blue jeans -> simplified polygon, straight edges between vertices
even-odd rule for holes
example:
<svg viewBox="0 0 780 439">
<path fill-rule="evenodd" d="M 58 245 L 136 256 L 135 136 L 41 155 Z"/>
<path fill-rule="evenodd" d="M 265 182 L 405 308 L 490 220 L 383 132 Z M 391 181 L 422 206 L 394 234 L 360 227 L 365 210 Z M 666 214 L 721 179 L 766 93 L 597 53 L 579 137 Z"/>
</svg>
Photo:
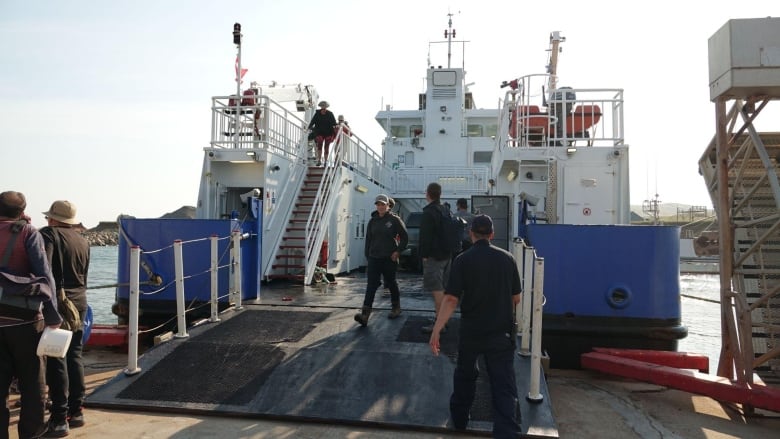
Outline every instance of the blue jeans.
<svg viewBox="0 0 780 439">
<path fill-rule="evenodd" d="M 476 389 L 476 383 L 479 373 L 477 361 L 479 356 L 483 354 L 490 383 L 492 399 L 493 433 L 493 438 L 516 438 L 521 431 L 518 416 L 519 410 L 514 365 L 514 344 L 508 339 L 497 339 L 488 343 L 471 343 L 461 341 L 459 347 L 457 361 L 453 379 L 453 392 L 450 399 L 450 412 L 455 429 L 465 429 L 468 423 L 470 415 L 470 409 L 475 397 Z"/>
</svg>

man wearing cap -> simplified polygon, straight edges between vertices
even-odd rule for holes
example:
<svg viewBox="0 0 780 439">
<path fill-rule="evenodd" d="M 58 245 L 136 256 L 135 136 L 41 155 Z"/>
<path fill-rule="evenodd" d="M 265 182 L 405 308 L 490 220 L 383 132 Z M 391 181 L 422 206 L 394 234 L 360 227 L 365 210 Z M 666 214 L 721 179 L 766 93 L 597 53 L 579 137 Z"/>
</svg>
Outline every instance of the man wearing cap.
<svg viewBox="0 0 780 439">
<path fill-rule="evenodd" d="M 338 126 L 334 114 L 328 110 L 329 104 L 327 101 L 320 101 L 318 105 L 320 109 L 313 115 L 308 127 L 315 136 L 315 142 L 317 150 L 317 166 L 321 166 L 323 162 L 327 160 L 329 151 L 329 146 L 335 136 L 335 130 Z M 324 158 L 322 154 L 323 149 L 324 145 Z"/>
<path fill-rule="evenodd" d="M 365 255 L 367 259 L 367 284 L 361 312 L 355 315 L 354 319 L 364 327 L 366 326 L 371 312 L 376 291 L 383 277 L 385 285 L 390 289 L 392 308 L 388 315 L 388 319 L 395 319 L 401 314 L 400 301 L 400 294 L 396 278 L 396 273 L 400 254 L 405 248 L 408 242 L 408 234 L 404 223 L 399 217 L 389 212 L 389 197 L 383 193 L 375 198 L 376 213 L 368 222 L 365 244 Z"/>
<path fill-rule="evenodd" d="M 87 279 L 90 257 L 90 248 L 88 242 L 76 227 L 79 223 L 76 219 L 76 206 L 68 200 L 58 200 L 53 202 L 49 210 L 43 213 L 49 225 L 40 230 L 45 242 L 46 253 L 58 288 L 64 288 L 66 296 L 74 303 L 79 312 L 82 322 L 87 311 Z M 74 332 L 65 358 L 48 357 L 46 375 L 50 398 L 52 402 L 48 427 L 44 437 L 63 437 L 68 435 L 69 429 L 84 426 L 84 419 L 82 408 L 86 391 L 82 353 L 83 328 Z"/>
<path fill-rule="evenodd" d="M 436 319 L 429 343 L 434 356 L 439 354 L 441 330 L 459 305 L 461 314 L 457 362 L 453 379 L 453 392 L 450 398 L 450 413 L 453 425 L 457 429 L 465 429 L 468 424 L 471 406 L 474 400 L 478 373 L 477 360 L 480 355 L 484 357 L 491 388 L 493 412 L 493 438 L 515 438 L 520 431 L 518 412 L 517 392 L 514 369 L 515 331 L 514 309 L 520 300 L 521 287 L 516 261 L 510 253 L 491 244 L 493 233 L 492 219 L 486 215 L 478 215 L 473 218 L 470 231 L 473 246 L 454 260 L 441 308 Z"/>
<path fill-rule="evenodd" d="M 46 278 L 47 288 L 40 289 L 41 307 L 37 310 L 23 309 L 0 303 L 0 399 L 4 402 L 0 411 L 0 437 L 8 437 L 9 419 L 9 410 L 7 406 L 9 387 L 14 376 L 18 379 L 21 396 L 21 408 L 17 429 L 19 438 L 39 437 L 47 429 L 44 421 L 45 405 L 45 359 L 37 355 L 36 351 L 44 325 L 54 329 L 58 328 L 62 320 L 56 309 L 56 301 L 53 301 L 55 284 L 46 256 L 43 237 L 29 222 L 29 218 L 24 215 L 26 200 L 22 193 L 13 191 L 0 192 L 0 266 L 4 272 L 21 276 L 38 276 Z"/>
</svg>

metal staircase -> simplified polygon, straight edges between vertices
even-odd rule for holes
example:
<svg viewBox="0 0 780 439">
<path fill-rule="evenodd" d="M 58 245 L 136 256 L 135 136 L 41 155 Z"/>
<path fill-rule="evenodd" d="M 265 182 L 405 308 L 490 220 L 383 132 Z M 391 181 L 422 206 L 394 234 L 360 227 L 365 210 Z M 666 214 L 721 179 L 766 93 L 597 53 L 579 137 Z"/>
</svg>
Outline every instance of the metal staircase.
<svg viewBox="0 0 780 439">
<path fill-rule="evenodd" d="M 718 374 L 741 382 L 752 383 L 754 371 L 767 382 L 780 383 L 780 133 L 759 133 L 752 124 L 772 98 L 761 99 L 735 100 L 733 106 L 719 122 L 719 134 L 715 136 L 700 160 L 700 170 L 705 180 L 722 228 L 720 233 L 721 263 L 721 296 L 723 339 Z M 718 142 L 722 147 L 719 155 Z M 720 108 L 725 109 L 725 101 Z"/>
<path fill-rule="evenodd" d="M 290 215 L 272 265 L 272 273 L 268 275 L 268 279 L 284 279 L 300 281 L 306 284 L 311 283 L 317 266 L 320 261 L 320 254 L 327 231 L 327 221 L 330 217 L 334 206 L 334 182 L 341 171 L 342 132 L 340 131 L 331 145 L 329 155 L 325 161 L 330 164 L 323 167 L 308 167 Z"/>
</svg>

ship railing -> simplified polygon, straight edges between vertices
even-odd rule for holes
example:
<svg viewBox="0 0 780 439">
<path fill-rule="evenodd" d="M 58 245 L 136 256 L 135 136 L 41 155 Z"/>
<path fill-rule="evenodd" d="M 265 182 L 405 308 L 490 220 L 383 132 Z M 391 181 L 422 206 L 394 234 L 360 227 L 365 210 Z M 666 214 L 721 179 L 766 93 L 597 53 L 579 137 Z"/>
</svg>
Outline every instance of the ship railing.
<svg viewBox="0 0 780 439">
<path fill-rule="evenodd" d="M 577 89 L 564 87 L 553 90 L 546 94 L 542 93 L 532 94 L 531 90 L 542 89 L 541 82 L 549 80 L 550 75 L 529 75 L 518 79 L 515 87 L 506 93 L 499 116 L 498 148 L 535 147 L 612 147 L 624 145 L 623 89 Z M 547 95 L 549 99 L 540 99 Z"/>
<path fill-rule="evenodd" d="M 242 309 L 241 266 L 241 240 L 250 237 L 238 230 L 233 230 L 230 235 L 221 237 L 215 235 L 205 238 L 186 241 L 176 240 L 169 246 L 158 249 L 141 250 L 139 245 L 130 246 L 129 273 L 128 362 L 124 372 L 128 376 L 137 374 L 142 370 L 138 367 L 139 335 L 143 332 L 154 332 L 167 325 L 172 319 L 154 328 L 140 330 L 139 325 L 140 296 L 160 293 L 173 285 L 176 293 L 176 310 L 177 331 L 173 338 L 188 338 L 186 314 L 207 304 L 188 308 L 185 299 L 185 280 L 196 277 L 208 275 L 210 279 L 210 316 L 208 322 L 215 323 L 219 321 L 219 300 L 226 298 L 233 304 L 234 309 Z M 172 250 L 175 278 L 166 284 L 160 284 L 156 290 L 141 292 L 140 272 L 142 268 L 141 253 L 149 254 Z M 197 243 L 210 240 L 211 257 L 209 267 L 197 273 L 185 274 L 183 245 Z M 227 294 L 220 295 L 219 291 L 218 276 L 219 270 L 230 270 L 229 285 L 222 287 L 227 289 Z M 219 252 L 219 240 L 231 240 L 229 259 Z M 225 259 L 229 261 L 226 265 L 218 265 Z M 142 283 L 149 286 L 149 281 Z"/>
<path fill-rule="evenodd" d="M 215 148 L 254 149 L 265 149 L 274 154 L 288 158 L 304 160 L 307 154 L 306 137 L 306 123 L 293 111 L 288 109 L 264 95 L 242 99 L 245 101 L 249 99 L 250 105 L 237 105 L 236 98 L 229 96 L 212 97 L 212 121 L 211 146 Z"/>
<path fill-rule="evenodd" d="M 542 368 L 541 364 L 542 356 L 542 324 L 543 308 L 545 300 L 543 291 L 544 279 L 544 259 L 536 255 L 535 249 L 527 244 L 521 239 L 516 239 L 512 248 L 521 278 L 521 284 L 522 294 L 520 303 L 515 308 L 516 323 L 519 327 L 520 345 L 518 351 L 519 355 L 531 357 L 528 400 L 532 402 L 540 402 L 543 398 L 540 387 Z"/>
<path fill-rule="evenodd" d="M 488 188 L 489 171 L 487 167 L 439 167 L 427 166 L 423 168 L 399 168 L 392 174 L 390 183 L 394 193 L 401 194 L 420 194 L 420 188 L 425 188 L 430 182 L 438 182 L 442 187 L 442 192 L 449 194 L 484 194 Z"/>
<path fill-rule="evenodd" d="M 340 156 L 337 158 L 342 165 L 359 174 L 364 176 L 370 180 L 382 185 L 390 174 L 391 170 L 384 162 L 381 156 L 372 149 L 361 139 L 353 133 L 349 135 L 342 128 L 341 132 L 344 133 L 338 141 L 340 142 Z"/>
</svg>

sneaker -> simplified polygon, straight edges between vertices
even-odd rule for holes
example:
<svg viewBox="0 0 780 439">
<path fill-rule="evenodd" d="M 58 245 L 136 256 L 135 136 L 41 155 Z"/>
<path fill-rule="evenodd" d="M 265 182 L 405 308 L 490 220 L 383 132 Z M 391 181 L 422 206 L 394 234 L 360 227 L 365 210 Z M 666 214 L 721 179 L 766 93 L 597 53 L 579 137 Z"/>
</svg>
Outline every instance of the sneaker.
<svg viewBox="0 0 780 439">
<path fill-rule="evenodd" d="M 76 428 L 81 427 L 85 425 L 85 422 L 84 417 L 82 412 L 78 412 L 77 414 L 72 415 L 68 417 L 68 426 L 71 428 Z"/>
<path fill-rule="evenodd" d="M 388 315 L 388 319 L 394 319 L 400 316 L 401 315 L 401 311 L 400 307 L 396 308 L 393 308 L 391 311 Z"/>
<path fill-rule="evenodd" d="M 317 161 L 316 165 L 317 167 L 321 167 L 322 165 L 323 164 L 319 161 Z"/>
<path fill-rule="evenodd" d="M 50 419 L 46 432 L 40 437 L 47 438 L 58 438 L 65 437 L 69 435 L 69 427 L 67 421 L 56 422 L 52 422 Z"/>
</svg>

